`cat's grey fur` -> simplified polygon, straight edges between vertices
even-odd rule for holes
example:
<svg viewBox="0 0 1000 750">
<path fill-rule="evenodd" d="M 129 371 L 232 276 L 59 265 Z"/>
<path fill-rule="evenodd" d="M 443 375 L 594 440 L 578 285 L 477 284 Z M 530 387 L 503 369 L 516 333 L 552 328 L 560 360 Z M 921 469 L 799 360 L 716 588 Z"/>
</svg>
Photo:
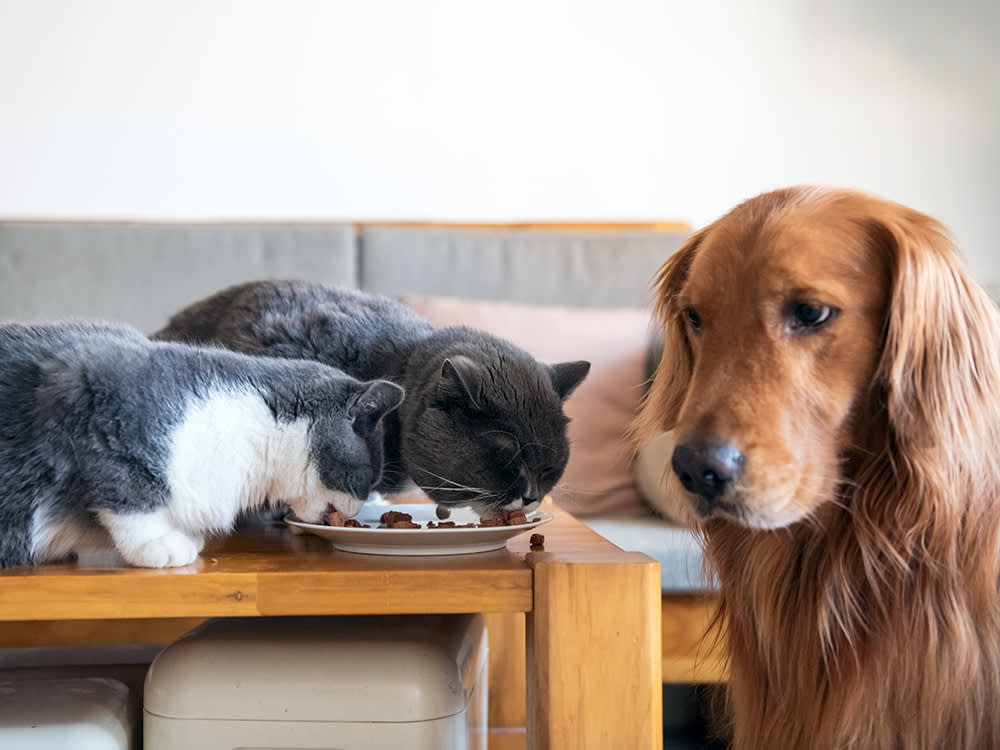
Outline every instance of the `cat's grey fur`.
<svg viewBox="0 0 1000 750">
<path fill-rule="evenodd" d="M 177 312 L 154 338 L 216 344 L 249 354 L 314 359 L 343 369 L 357 379 L 386 378 L 400 384 L 408 394 L 402 406 L 386 420 L 386 466 L 379 490 L 388 493 L 400 491 L 411 479 L 441 505 L 470 505 L 488 515 L 507 507 L 533 508 L 562 476 L 569 453 L 562 402 L 589 372 L 587 361 L 545 365 L 505 340 L 467 327 L 436 328 L 397 301 L 366 293 L 300 281 L 258 281 L 231 287 Z"/>
<path fill-rule="evenodd" d="M 228 530 L 238 513 L 261 503 L 269 493 L 290 492 L 297 496 L 282 497 L 304 520 L 319 521 L 328 501 L 353 515 L 381 479 L 383 417 L 401 403 L 403 390 L 388 381 L 364 383 L 317 362 L 268 359 L 176 343 L 154 343 L 129 327 L 100 324 L 70 323 L 47 325 L 0 324 L 0 567 L 20 565 L 63 556 L 102 525 L 128 562 L 155 567 L 191 563 L 207 533 Z"/>
</svg>

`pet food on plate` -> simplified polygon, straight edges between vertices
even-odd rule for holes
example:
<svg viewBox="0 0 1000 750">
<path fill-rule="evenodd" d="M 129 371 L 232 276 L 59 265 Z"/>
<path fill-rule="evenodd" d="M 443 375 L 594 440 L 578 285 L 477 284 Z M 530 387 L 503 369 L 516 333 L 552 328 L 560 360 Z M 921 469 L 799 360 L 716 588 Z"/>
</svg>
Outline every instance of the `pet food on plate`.
<svg viewBox="0 0 1000 750">
<path fill-rule="evenodd" d="M 347 520 L 341 511 L 334 510 L 327 513 L 324 519 L 326 525 L 337 527 L 343 527 L 347 525 Z"/>
<path fill-rule="evenodd" d="M 361 523 L 355 519 L 347 519 L 340 511 L 334 510 L 330 510 L 324 518 L 324 523 L 329 526 L 336 527 L 361 528 L 371 528 L 370 526 Z"/>
<path fill-rule="evenodd" d="M 523 510 L 517 509 L 513 510 L 504 510 L 501 515 L 506 525 L 519 525 L 528 523 L 528 520 Z"/>
<path fill-rule="evenodd" d="M 479 526 L 482 527 L 494 527 L 520 525 L 530 523 L 522 509 L 515 510 L 508 510 L 502 511 L 500 515 L 496 517 L 481 520 Z"/>
<path fill-rule="evenodd" d="M 380 523 L 386 526 L 390 526 L 395 523 L 404 521 L 412 523 L 413 519 L 412 514 L 391 510 L 383 513 L 380 517 Z"/>
<path fill-rule="evenodd" d="M 421 525 L 418 523 L 402 520 L 404 521 L 397 521 L 386 527 L 386 528 L 397 529 L 420 529 Z"/>
<path fill-rule="evenodd" d="M 381 515 L 380 520 L 381 524 L 386 528 L 391 529 L 417 529 L 421 528 L 420 523 L 413 523 L 412 514 L 395 511 L 387 511 Z"/>
<path fill-rule="evenodd" d="M 493 518 L 486 518 L 477 523 L 459 524 L 453 521 L 442 520 L 436 523 L 431 521 L 426 524 L 426 529 L 477 528 L 484 528 L 510 526 L 532 523 L 521 509 L 502 511 L 500 515 Z M 418 529 L 423 528 L 420 523 L 414 522 L 412 514 L 391 510 L 384 512 L 381 516 L 379 529 Z M 339 511 L 331 507 L 323 520 L 326 525 L 334 527 L 361 528 L 374 528 L 369 525 L 361 523 L 355 519 L 348 519 Z"/>
</svg>

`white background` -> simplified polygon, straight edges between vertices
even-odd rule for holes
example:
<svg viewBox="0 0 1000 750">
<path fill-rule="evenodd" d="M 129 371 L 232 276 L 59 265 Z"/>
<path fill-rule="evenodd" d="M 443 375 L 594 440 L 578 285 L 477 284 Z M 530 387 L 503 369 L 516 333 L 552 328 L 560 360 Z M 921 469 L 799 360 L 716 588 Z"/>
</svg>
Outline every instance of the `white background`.
<svg viewBox="0 0 1000 750">
<path fill-rule="evenodd" d="M 751 194 L 792 183 L 819 182 L 859 186 L 927 211 L 951 226 L 981 281 L 1000 282 L 997 205 L 1000 177 L 1000 3 L 983 0 L 726 0 L 712 1 L 587 0 L 350 0 L 322 2 L 243 0 L 0 0 L 0 217 L 387 219 L 685 219 L 701 226 Z"/>
</svg>

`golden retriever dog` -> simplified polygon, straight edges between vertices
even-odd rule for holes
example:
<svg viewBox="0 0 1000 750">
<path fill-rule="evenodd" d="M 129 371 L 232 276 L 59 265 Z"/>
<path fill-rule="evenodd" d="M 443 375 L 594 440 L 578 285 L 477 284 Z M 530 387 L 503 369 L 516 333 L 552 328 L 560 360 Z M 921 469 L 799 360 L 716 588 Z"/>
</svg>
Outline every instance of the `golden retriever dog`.
<svg viewBox="0 0 1000 750">
<path fill-rule="evenodd" d="M 675 443 L 665 481 L 689 501 L 705 537 L 705 557 L 721 588 L 716 624 L 730 670 L 726 707 L 735 750 L 987 750 L 1000 747 L 1000 475 L 995 465 L 1000 449 L 1000 319 L 992 301 L 965 273 L 958 252 L 940 223 L 907 207 L 852 190 L 798 186 L 754 197 L 696 234 L 661 267 L 654 284 L 667 347 L 635 429 L 639 440 L 672 429 Z"/>
</svg>

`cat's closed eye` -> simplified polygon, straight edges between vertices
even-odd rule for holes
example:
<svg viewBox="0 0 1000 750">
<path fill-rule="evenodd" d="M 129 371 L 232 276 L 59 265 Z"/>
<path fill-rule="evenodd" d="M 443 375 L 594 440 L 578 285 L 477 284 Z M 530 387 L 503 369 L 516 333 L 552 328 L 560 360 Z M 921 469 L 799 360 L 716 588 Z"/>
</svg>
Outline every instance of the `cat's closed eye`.
<svg viewBox="0 0 1000 750">
<path fill-rule="evenodd" d="M 521 447 L 519 441 L 510 433 L 502 432 L 491 435 L 491 441 L 494 455 L 507 466 L 517 461 L 521 452 Z"/>
</svg>

